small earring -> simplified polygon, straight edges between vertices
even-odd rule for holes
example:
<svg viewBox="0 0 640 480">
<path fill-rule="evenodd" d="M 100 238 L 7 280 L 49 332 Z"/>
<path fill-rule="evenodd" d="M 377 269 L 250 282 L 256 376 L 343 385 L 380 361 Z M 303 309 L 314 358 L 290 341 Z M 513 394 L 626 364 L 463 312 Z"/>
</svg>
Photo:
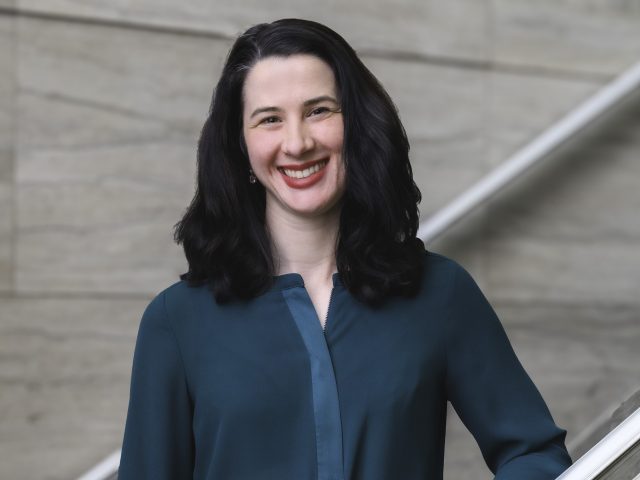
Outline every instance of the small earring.
<svg viewBox="0 0 640 480">
<path fill-rule="evenodd" d="M 249 172 L 249 181 L 251 184 L 255 184 L 257 181 L 257 179 L 252 169 L 250 167 Z"/>
</svg>

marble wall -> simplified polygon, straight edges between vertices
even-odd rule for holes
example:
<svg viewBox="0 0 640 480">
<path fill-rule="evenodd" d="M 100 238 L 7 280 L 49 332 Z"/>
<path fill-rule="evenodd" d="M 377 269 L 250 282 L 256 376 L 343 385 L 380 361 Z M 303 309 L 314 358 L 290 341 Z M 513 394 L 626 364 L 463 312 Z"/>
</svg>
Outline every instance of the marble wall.
<svg viewBox="0 0 640 480">
<path fill-rule="evenodd" d="M 640 57 L 640 4 L 632 0 L 481 1 L 369 0 L 331 1 L 321 8 L 311 1 L 249 2 L 141 0 L 0 0 L 0 359 L 0 478 L 65 480 L 77 476 L 120 445 L 126 408 L 131 357 L 140 315 L 149 299 L 186 269 L 183 253 L 172 241 L 172 228 L 194 192 L 195 143 L 207 112 L 213 86 L 234 36 L 251 24 L 287 16 L 307 17 L 327 24 L 343 34 L 394 97 L 411 141 L 414 172 L 423 193 L 422 214 L 427 217 Z M 640 297 L 640 189 L 640 95 L 635 96 L 553 155 L 545 163 L 428 246 L 458 260 L 470 270 L 502 318 L 516 350 L 571 441 L 603 411 L 640 384 Z M 472 440 L 452 411 L 445 478 L 491 478 Z"/>
</svg>

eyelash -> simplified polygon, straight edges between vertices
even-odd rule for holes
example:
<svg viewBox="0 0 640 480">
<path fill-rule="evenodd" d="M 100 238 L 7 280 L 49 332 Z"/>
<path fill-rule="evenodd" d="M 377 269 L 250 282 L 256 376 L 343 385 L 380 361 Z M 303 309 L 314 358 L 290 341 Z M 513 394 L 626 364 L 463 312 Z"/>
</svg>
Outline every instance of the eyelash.
<svg viewBox="0 0 640 480">
<path fill-rule="evenodd" d="M 268 117 L 266 117 L 259 122 L 261 124 L 268 124 L 275 123 L 277 122 L 272 122 L 269 120 L 278 120 L 278 117 L 272 116 Z"/>
<path fill-rule="evenodd" d="M 331 111 L 328 107 L 317 107 L 310 112 L 309 116 L 315 113 L 319 114 Z M 261 124 L 268 124 L 277 123 L 270 120 L 279 120 L 279 118 L 275 116 L 268 116 L 270 117 L 266 117 L 259 122 Z"/>
<path fill-rule="evenodd" d="M 312 114 L 315 112 L 321 111 L 319 112 L 322 113 L 329 111 L 329 108 L 327 107 L 318 107 L 316 108 L 309 113 Z"/>
</svg>

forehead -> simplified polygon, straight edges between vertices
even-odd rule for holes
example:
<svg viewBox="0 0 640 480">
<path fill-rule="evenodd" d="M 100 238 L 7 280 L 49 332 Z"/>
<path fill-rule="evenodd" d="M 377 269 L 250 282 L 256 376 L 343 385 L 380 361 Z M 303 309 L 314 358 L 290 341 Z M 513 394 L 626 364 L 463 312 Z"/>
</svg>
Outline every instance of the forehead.
<svg viewBox="0 0 640 480">
<path fill-rule="evenodd" d="M 252 68 L 247 75 L 243 89 L 244 104 L 246 109 L 268 105 L 280 106 L 280 104 L 303 102 L 308 99 L 322 95 L 337 97 L 335 78 L 329 65 L 317 57 L 310 55 L 293 55 L 286 57 L 268 57 L 257 62 Z"/>
</svg>

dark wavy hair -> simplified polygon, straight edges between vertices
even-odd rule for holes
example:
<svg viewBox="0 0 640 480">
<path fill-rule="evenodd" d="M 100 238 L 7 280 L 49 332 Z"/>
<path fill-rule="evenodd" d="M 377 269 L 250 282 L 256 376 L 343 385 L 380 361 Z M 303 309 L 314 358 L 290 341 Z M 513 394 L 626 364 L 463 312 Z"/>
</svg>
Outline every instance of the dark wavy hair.
<svg viewBox="0 0 640 480">
<path fill-rule="evenodd" d="M 219 304 L 238 299 L 250 299 L 266 291 L 272 285 L 275 265 L 265 222 L 265 190 L 259 183 L 251 184 L 248 180 L 249 162 L 242 132 L 243 86 L 249 70 L 261 59 L 308 53 L 326 62 L 334 72 L 344 124 L 343 158 L 346 172 L 345 192 L 342 198 L 335 261 L 343 283 L 356 298 L 372 306 L 378 305 L 391 295 L 413 296 L 418 290 L 423 268 L 424 244 L 416 237 L 419 220 L 418 205 L 422 196 L 413 179 L 408 153 L 409 143 L 395 106 L 388 94 L 346 41 L 330 28 L 312 21 L 297 19 L 283 19 L 274 22 L 255 25 L 239 36 L 230 50 L 219 81 L 214 91 L 209 113 L 201 132 L 197 156 L 197 184 L 195 194 L 183 217 L 175 226 L 174 240 L 183 245 L 189 269 L 179 277 L 192 285 L 208 284 Z"/>
</svg>

